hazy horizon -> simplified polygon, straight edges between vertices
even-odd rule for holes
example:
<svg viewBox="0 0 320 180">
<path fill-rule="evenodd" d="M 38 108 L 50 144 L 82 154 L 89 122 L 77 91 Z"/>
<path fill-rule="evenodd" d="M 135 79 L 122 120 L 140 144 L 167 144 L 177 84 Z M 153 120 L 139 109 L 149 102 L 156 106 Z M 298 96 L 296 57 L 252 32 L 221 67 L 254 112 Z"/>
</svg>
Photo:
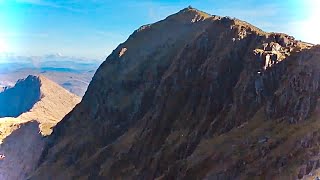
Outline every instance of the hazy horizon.
<svg viewBox="0 0 320 180">
<path fill-rule="evenodd" d="M 272 0 L 265 2 L 255 0 L 231 2 L 224 0 L 217 1 L 213 0 L 206 0 L 198 2 L 174 0 L 140 1 L 120 1 L 116 3 L 111 1 L 89 0 L 85 1 L 81 0 L 60 1 L 46 0 L 0 0 L 0 52 L 9 52 L 21 55 L 32 56 L 43 56 L 43 55 L 60 53 L 65 56 L 81 57 L 91 59 L 95 59 L 104 60 L 118 44 L 125 41 L 131 33 L 142 25 L 152 23 L 160 20 L 190 5 L 193 7 L 211 14 L 215 15 L 235 17 L 248 22 L 266 31 L 281 32 L 294 36 L 296 39 L 316 44 L 320 42 L 320 35 L 317 33 L 318 25 L 316 21 L 320 14 L 317 9 L 320 8 L 320 2 L 313 0 L 291 0 L 280 1 Z"/>
</svg>

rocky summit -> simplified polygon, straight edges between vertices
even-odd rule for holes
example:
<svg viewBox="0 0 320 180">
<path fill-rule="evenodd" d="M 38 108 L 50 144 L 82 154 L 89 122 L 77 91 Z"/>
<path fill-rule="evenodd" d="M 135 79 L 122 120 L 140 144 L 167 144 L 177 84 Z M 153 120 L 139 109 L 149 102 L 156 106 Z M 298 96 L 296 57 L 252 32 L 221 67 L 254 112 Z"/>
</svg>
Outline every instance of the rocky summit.
<svg viewBox="0 0 320 180">
<path fill-rule="evenodd" d="M 0 180 L 21 180 L 26 179 L 29 174 L 34 171 L 37 166 L 43 150 L 46 141 L 44 137 L 48 135 L 52 132 L 51 128 L 57 124 L 76 104 L 80 102 L 80 98 L 70 93 L 55 83 L 43 76 L 28 76 L 27 78 L 19 80 L 14 87 L 4 89 L 0 94 L 0 110 L 1 114 L 0 123 Z"/>
<path fill-rule="evenodd" d="M 32 108 L 35 103 L 41 98 L 40 89 L 40 81 L 36 78 L 32 76 L 28 76 L 26 79 L 22 79 L 18 81 L 14 87 L 5 87 L 3 88 L 3 92 L 0 92 L 0 118 L 5 117 L 16 117 L 22 114 L 23 112 L 28 111 Z"/>
<path fill-rule="evenodd" d="M 320 175 L 320 127 L 319 118 L 320 46 L 302 42 L 286 34 L 265 32 L 246 22 L 234 18 L 213 16 L 189 7 L 156 23 L 140 27 L 123 43 L 118 46 L 107 58 L 98 69 L 81 102 L 55 127 L 46 144 L 36 170 L 29 176 L 30 180 L 58 179 L 62 180 L 75 179 L 202 179 L 301 179 L 315 178 Z"/>
</svg>

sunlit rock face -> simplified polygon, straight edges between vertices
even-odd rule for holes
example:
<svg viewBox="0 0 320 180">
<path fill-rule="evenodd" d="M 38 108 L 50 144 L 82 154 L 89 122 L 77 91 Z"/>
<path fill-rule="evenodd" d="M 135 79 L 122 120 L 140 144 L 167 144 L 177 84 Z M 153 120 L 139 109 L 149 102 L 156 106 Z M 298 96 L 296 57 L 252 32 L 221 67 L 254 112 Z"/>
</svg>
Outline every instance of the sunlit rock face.
<svg viewBox="0 0 320 180">
<path fill-rule="evenodd" d="M 5 156 L 0 162 L 0 180 L 21 180 L 26 179 L 28 174 L 33 171 L 36 167 L 42 151 L 44 146 L 44 140 L 40 132 L 39 125 L 36 121 L 32 121 L 24 124 L 21 124 L 19 128 L 11 133 L 8 137 L 5 138 L 0 146 L 0 154 Z"/>
<path fill-rule="evenodd" d="M 40 85 L 40 80 L 35 76 L 29 76 L 25 79 L 22 79 L 18 81 L 14 87 L 3 90 L 3 92 L 0 92 L 0 118 L 3 117 L 16 117 L 27 111 L 29 111 L 37 101 L 41 98 L 40 89 L 41 83 Z"/>
<path fill-rule="evenodd" d="M 52 132 L 52 128 L 68 113 L 69 113 L 80 100 L 78 96 L 72 94 L 62 87 L 43 76 L 28 76 L 27 78 L 19 80 L 14 87 L 6 89 L 1 94 L 1 106 L 2 110 L 6 110 L 4 116 L 15 115 L 14 117 L 4 117 L 0 118 L 0 180 L 24 180 L 30 173 L 34 171 L 37 166 L 42 153 L 45 140 L 44 136 L 48 135 Z"/>
<path fill-rule="evenodd" d="M 320 124 L 318 120 L 320 109 L 318 102 L 319 95 L 320 47 L 303 43 L 285 34 L 265 32 L 243 21 L 226 17 L 212 16 L 192 8 L 186 8 L 162 21 L 139 28 L 124 43 L 120 44 L 98 69 L 81 103 L 58 124 L 48 139 L 37 169 L 29 178 L 33 180 L 54 179 L 275 179 L 293 179 L 313 176 L 318 170 L 319 154 Z"/>
</svg>

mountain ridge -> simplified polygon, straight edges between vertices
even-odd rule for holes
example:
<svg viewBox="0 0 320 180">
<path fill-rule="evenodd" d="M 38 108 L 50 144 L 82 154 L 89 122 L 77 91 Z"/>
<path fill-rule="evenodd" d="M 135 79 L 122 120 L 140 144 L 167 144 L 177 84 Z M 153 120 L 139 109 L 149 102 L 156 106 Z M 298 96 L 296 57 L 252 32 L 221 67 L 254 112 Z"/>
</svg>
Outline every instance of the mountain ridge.
<svg viewBox="0 0 320 180">
<path fill-rule="evenodd" d="M 58 85 L 50 80 L 43 76 L 37 76 L 29 75 L 27 78 L 18 80 L 16 84 L 17 85 L 28 82 L 28 86 L 19 87 L 15 86 L 8 89 L 4 90 L 4 94 L 11 89 L 15 88 L 19 89 L 17 93 L 14 94 L 14 97 L 21 99 L 25 102 L 27 101 L 26 96 L 32 96 L 27 93 L 28 88 L 34 89 L 34 88 L 38 90 L 35 100 L 30 105 L 29 109 L 24 109 L 20 112 L 18 116 L 14 117 L 9 117 L 7 116 L 0 118 L 1 123 L 5 126 L 6 123 L 18 124 L 29 121 L 34 120 L 39 122 L 41 131 L 43 135 L 47 135 L 51 133 L 50 128 L 54 126 L 57 122 L 57 121 L 62 119 L 64 115 L 68 113 L 81 99 L 77 96 L 72 94 L 68 91 Z M 10 101 L 0 101 L 1 104 L 5 105 Z M 21 105 L 15 101 L 15 106 L 19 107 Z M 62 105 L 65 107 L 58 107 Z M 2 136 L 2 140 L 3 138 L 6 136 Z M 1 134 L 4 135 L 4 133 Z"/>
<path fill-rule="evenodd" d="M 56 126 L 43 152 L 38 168 L 28 179 L 49 179 L 53 177 L 60 179 L 218 179 L 250 178 L 286 179 L 310 177 L 318 173 L 318 131 L 317 120 L 319 89 L 319 46 L 315 46 L 296 40 L 291 36 L 281 33 L 268 33 L 242 21 L 225 17 L 203 15 L 197 11 L 187 8 L 161 21 L 140 28 L 131 35 L 128 40 L 117 47 L 100 66 L 93 78 L 81 103 Z M 85 137 L 78 139 L 84 133 Z"/>
<path fill-rule="evenodd" d="M 0 93 L 0 103 L 1 101 L 0 110 L 0 117 L 16 117 L 23 113 L 24 112 L 30 110 L 35 103 L 41 99 L 40 88 L 41 85 L 39 80 L 37 78 L 30 76 L 29 75 L 26 79 L 22 79 L 18 81 L 17 82 L 15 86 L 15 87 L 4 88 L 4 91 Z M 24 97 L 21 96 L 21 93 L 25 93 L 28 94 Z"/>
<path fill-rule="evenodd" d="M 0 161 L 0 179 L 7 179 L 14 180 L 25 179 L 27 175 L 35 169 L 37 165 L 46 141 L 45 136 L 51 134 L 53 127 L 80 101 L 79 97 L 74 95 L 50 80 L 43 76 L 36 76 L 30 75 L 24 79 L 20 79 L 13 87 L 5 89 L 0 93 L 0 97 L 6 97 L 0 99 L 1 108 L 8 106 L 10 107 L 0 110 L 11 110 L 13 109 L 10 104 L 20 110 L 18 115 L 11 117 L 4 117 L 0 118 L 0 153 L 3 157 Z M 28 108 L 24 108 L 24 104 L 28 104 Z"/>
</svg>

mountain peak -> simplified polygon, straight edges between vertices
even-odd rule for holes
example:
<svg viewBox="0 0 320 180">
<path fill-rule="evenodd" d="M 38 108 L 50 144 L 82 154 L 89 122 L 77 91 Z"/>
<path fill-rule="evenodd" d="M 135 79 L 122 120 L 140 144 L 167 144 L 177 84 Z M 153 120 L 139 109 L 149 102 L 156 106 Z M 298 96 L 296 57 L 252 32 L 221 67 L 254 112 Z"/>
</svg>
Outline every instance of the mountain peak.
<svg viewBox="0 0 320 180">
<path fill-rule="evenodd" d="M 15 86 L 7 88 L 2 92 L 0 94 L 0 118 L 3 117 L 16 117 L 25 112 L 31 109 L 34 104 L 38 101 L 40 100 L 41 96 L 40 88 L 41 84 L 39 78 L 35 76 L 29 75 L 27 78 L 18 80 Z"/>
<path fill-rule="evenodd" d="M 12 87 L 4 89 L 0 94 L 0 118 L 5 117 L 23 117 L 23 119 L 31 119 L 36 120 L 41 118 L 47 120 L 52 121 L 56 121 L 62 118 L 65 114 L 71 110 L 69 107 L 72 107 L 80 101 L 79 97 L 71 93 L 54 82 L 42 75 L 37 76 L 33 75 L 30 75 L 25 78 L 18 80 L 16 84 Z M 64 107 L 60 107 L 63 103 Z M 46 111 L 42 110 L 46 109 Z M 64 109 L 66 109 L 66 113 Z"/>
<path fill-rule="evenodd" d="M 184 8 L 177 13 L 196 13 L 200 15 L 204 15 L 211 16 L 211 15 L 207 13 L 197 9 L 191 6 L 187 6 L 189 7 Z"/>
<path fill-rule="evenodd" d="M 283 34 L 265 32 L 241 20 L 225 17 L 211 16 L 189 6 L 161 21 L 141 28 L 117 48 L 98 69 L 81 103 L 55 127 L 37 171 L 32 175 L 32 179 L 44 179 L 49 176 L 54 177 L 69 175 L 66 179 L 78 178 L 107 179 L 238 179 L 242 177 L 247 179 L 260 178 L 283 179 L 302 176 L 309 173 L 319 163 L 313 159 L 319 159 L 310 147 L 320 148 L 316 143 L 319 138 L 319 124 L 316 117 L 308 118 L 319 113 L 318 101 L 320 88 L 319 69 L 317 65 L 320 58 L 319 49 L 305 47 L 291 37 Z M 222 167 L 215 162 L 225 162 Z M 76 152 L 75 156 L 69 157 Z"/>
<path fill-rule="evenodd" d="M 178 12 L 189 12 L 196 11 L 200 12 L 201 11 L 197 9 L 192 7 L 190 4 L 188 7 L 184 8 Z"/>
<path fill-rule="evenodd" d="M 48 135 L 52 132 L 52 127 L 56 125 L 63 117 L 73 109 L 76 104 L 80 102 L 80 98 L 72 94 L 44 76 L 38 76 L 30 75 L 23 79 L 19 80 L 14 87 L 6 89 L 0 93 L 0 118 L 0 132 L 0 151 L 5 157 L 0 164 L 0 179 L 26 179 L 26 175 L 32 171 L 37 166 L 37 162 L 41 155 L 41 152 L 44 147 L 45 139 L 42 137 Z"/>
<path fill-rule="evenodd" d="M 187 7 L 181 10 L 175 14 L 172 15 L 167 18 L 168 19 L 173 19 L 184 22 L 190 23 L 190 22 L 192 23 L 205 20 L 206 19 L 213 16 L 197 9 L 190 6 Z"/>
<path fill-rule="evenodd" d="M 33 83 L 37 82 L 40 82 L 39 76 L 33 75 L 28 75 L 26 78 L 20 79 L 17 81 L 17 84 L 23 82 L 35 82 Z"/>
</svg>

